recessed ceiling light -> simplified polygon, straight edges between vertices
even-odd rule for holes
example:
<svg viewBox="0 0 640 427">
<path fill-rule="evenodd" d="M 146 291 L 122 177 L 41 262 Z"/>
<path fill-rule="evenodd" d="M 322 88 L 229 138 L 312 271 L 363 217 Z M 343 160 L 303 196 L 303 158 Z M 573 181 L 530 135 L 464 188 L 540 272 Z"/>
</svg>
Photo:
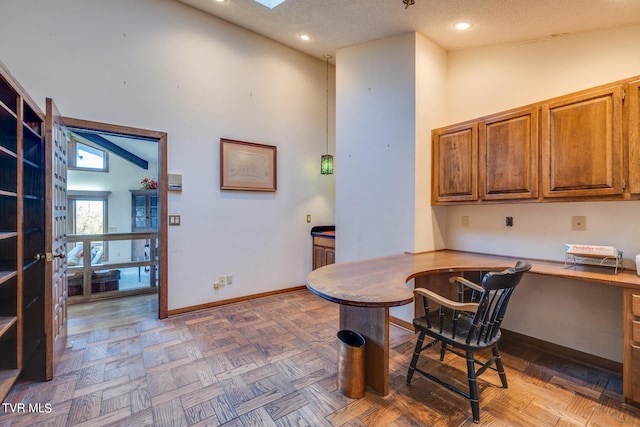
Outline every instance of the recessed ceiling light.
<svg viewBox="0 0 640 427">
<path fill-rule="evenodd" d="M 222 3 L 226 1 L 227 0 L 214 0 L 217 2 Z"/>
<path fill-rule="evenodd" d="M 310 35 L 306 34 L 301 34 L 297 37 L 303 41 L 308 41 L 312 40 L 312 37 Z"/>
<path fill-rule="evenodd" d="M 458 22 L 454 24 L 454 26 L 457 30 L 462 31 L 469 29 L 472 25 L 470 23 L 466 22 Z"/>
</svg>

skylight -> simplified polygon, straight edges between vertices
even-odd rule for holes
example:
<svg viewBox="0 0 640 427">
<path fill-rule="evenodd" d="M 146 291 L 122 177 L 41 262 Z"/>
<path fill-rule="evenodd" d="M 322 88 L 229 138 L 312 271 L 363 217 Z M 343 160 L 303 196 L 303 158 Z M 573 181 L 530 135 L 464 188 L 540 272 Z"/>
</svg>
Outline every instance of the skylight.
<svg viewBox="0 0 640 427">
<path fill-rule="evenodd" d="M 277 6 L 285 1 L 286 0 L 254 0 L 261 4 L 271 9 L 275 8 Z"/>
</svg>

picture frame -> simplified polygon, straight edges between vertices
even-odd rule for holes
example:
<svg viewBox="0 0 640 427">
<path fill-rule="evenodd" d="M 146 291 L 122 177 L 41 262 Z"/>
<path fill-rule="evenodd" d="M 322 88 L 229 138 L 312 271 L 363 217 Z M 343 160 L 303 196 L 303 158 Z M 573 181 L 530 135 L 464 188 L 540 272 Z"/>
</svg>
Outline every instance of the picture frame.
<svg viewBox="0 0 640 427">
<path fill-rule="evenodd" d="M 275 146 L 254 143 L 221 138 L 220 143 L 220 190 L 273 192 L 277 191 L 277 147 Z"/>
</svg>

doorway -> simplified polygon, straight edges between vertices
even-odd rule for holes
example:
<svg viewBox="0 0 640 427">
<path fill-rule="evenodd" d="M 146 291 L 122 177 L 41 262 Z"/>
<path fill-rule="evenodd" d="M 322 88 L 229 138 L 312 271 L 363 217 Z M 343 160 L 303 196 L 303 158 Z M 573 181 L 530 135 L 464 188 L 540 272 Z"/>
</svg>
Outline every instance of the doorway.
<svg viewBox="0 0 640 427">
<path fill-rule="evenodd" d="M 167 204 L 166 133 L 65 117 L 64 122 L 69 136 L 68 151 L 69 166 L 67 171 L 68 183 L 67 197 L 69 201 L 67 247 L 69 303 L 97 301 L 117 297 L 129 297 L 141 294 L 157 294 L 157 314 L 159 318 L 167 318 Z"/>
</svg>

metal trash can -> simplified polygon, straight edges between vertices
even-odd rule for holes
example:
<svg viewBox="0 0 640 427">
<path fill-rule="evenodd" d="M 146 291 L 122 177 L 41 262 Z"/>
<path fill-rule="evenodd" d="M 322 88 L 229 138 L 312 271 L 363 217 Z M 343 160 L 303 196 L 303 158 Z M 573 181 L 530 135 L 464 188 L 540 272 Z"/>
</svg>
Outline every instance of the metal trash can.
<svg viewBox="0 0 640 427">
<path fill-rule="evenodd" d="M 365 359 L 364 355 L 365 345 L 365 340 L 363 336 L 356 332 L 348 330 L 342 330 L 337 333 L 338 343 L 338 389 L 345 395 L 352 398 L 360 398 L 364 397 L 366 388 L 365 377 Z"/>
</svg>

